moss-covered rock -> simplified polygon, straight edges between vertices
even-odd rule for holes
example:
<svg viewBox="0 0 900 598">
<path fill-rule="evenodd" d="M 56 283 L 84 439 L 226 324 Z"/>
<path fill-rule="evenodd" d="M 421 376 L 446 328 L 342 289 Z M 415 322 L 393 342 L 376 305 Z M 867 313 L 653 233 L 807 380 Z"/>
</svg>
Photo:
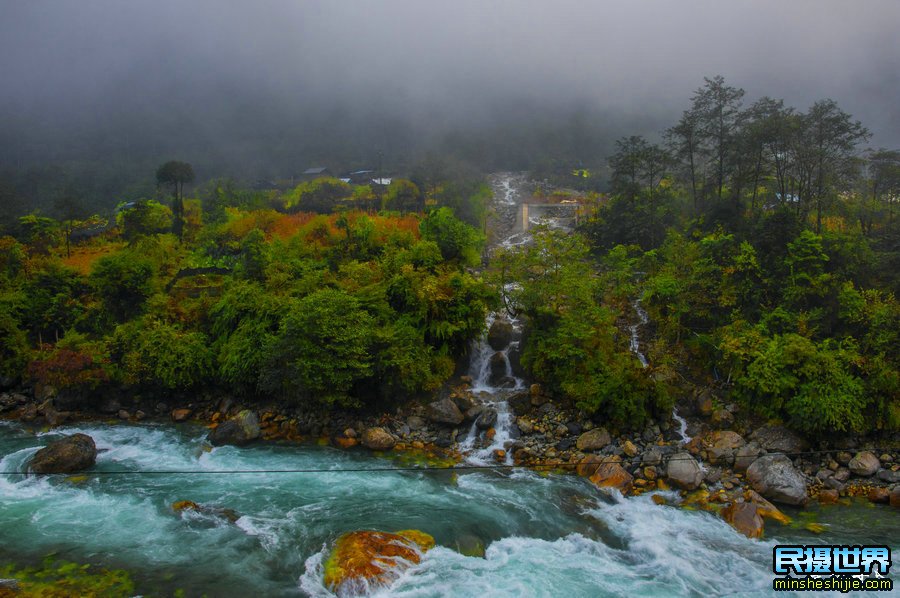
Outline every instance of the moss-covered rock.
<svg viewBox="0 0 900 598">
<path fill-rule="evenodd" d="M 432 536 L 417 530 L 406 530 L 393 533 L 374 531 L 356 531 L 345 534 L 338 539 L 325 564 L 324 571 L 324 585 L 335 592 L 359 590 L 388 584 L 406 568 L 421 561 L 422 554 L 433 547 L 435 543 Z"/>
</svg>

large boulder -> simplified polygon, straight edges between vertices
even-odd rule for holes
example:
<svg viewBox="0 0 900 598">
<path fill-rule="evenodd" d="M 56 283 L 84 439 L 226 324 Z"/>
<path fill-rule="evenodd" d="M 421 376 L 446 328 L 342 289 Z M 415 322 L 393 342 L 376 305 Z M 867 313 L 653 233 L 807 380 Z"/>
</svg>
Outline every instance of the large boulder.
<svg viewBox="0 0 900 598">
<path fill-rule="evenodd" d="M 487 337 L 488 344 L 496 351 L 500 351 L 509 346 L 513 339 L 514 331 L 512 324 L 504 319 L 496 318 L 489 329 Z"/>
<path fill-rule="evenodd" d="M 406 530 L 393 533 L 374 531 L 356 531 L 345 534 L 337 540 L 324 566 L 324 585 L 339 596 L 357 593 L 363 587 L 373 590 L 379 586 L 384 586 L 395 580 L 408 567 L 421 561 L 422 554 L 434 546 L 434 540 L 430 535 L 414 530 Z"/>
<path fill-rule="evenodd" d="M 463 422 L 464 416 L 454 401 L 450 399 L 444 399 L 430 403 L 427 407 L 426 412 L 426 417 L 430 420 L 434 422 L 453 425 L 458 425 Z"/>
<path fill-rule="evenodd" d="M 873 475 L 877 472 L 881 465 L 879 459 L 871 451 L 863 451 L 856 454 L 849 462 L 848 467 L 851 472 L 857 476 L 868 477 Z"/>
<path fill-rule="evenodd" d="M 243 410 L 232 418 L 222 423 L 210 432 L 207 438 L 213 446 L 232 445 L 239 446 L 243 446 L 259 438 L 261 434 L 258 417 L 253 411 L 247 410 Z"/>
<path fill-rule="evenodd" d="M 381 427 L 373 427 L 365 430 L 362 435 L 361 443 L 366 447 L 372 450 L 381 451 L 391 450 L 396 444 L 396 439 L 389 433 Z"/>
<path fill-rule="evenodd" d="M 791 461 L 784 454 L 767 454 L 755 460 L 747 470 L 747 478 L 754 490 L 764 497 L 776 502 L 792 505 L 803 505 L 808 501 L 807 484 L 801 473 L 795 469 Z"/>
<path fill-rule="evenodd" d="M 699 464 L 689 452 L 680 452 L 672 455 L 667 464 L 666 474 L 667 480 L 672 484 L 680 488 L 687 490 L 693 490 L 699 487 L 704 478 L 704 474 Z"/>
<path fill-rule="evenodd" d="M 67 473 L 85 470 L 93 466 L 96 461 L 97 450 L 94 441 L 90 436 L 81 433 L 77 433 L 51 443 L 37 452 L 30 461 L 28 466 L 31 471 L 42 474 L 53 473 Z"/>
<path fill-rule="evenodd" d="M 757 441 L 761 447 L 770 452 L 777 452 L 790 454 L 803 452 L 809 449 L 809 443 L 802 437 L 784 426 L 776 425 L 767 425 L 758 429 L 751 435 L 751 439 Z"/>
<path fill-rule="evenodd" d="M 592 451 L 599 450 L 611 443 L 611 438 L 609 433 L 606 429 L 602 428 L 595 428 L 584 433 L 579 436 L 576 442 L 576 448 L 580 451 Z"/>
</svg>

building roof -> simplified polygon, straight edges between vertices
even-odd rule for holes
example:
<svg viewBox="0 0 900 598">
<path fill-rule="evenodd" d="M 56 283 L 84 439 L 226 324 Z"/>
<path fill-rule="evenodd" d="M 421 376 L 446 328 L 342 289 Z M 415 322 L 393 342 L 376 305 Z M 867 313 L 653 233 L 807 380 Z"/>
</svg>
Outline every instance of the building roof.
<svg viewBox="0 0 900 598">
<path fill-rule="evenodd" d="M 301 174 L 306 175 L 310 175 L 321 174 L 327 171 L 327 167 L 311 167 L 306 170 Z"/>
</svg>

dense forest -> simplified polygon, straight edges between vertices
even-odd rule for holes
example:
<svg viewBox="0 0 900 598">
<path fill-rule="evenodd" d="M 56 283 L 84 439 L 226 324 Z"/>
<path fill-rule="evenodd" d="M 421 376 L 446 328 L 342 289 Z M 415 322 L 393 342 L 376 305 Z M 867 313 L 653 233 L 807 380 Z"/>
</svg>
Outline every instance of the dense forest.
<svg viewBox="0 0 900 598">
<path fill-rule="evenodd" d="M 222 178 L 195 185 L 192 165 L 173 161 L 159 167 L 152 196 L 119 204 L 113 216 L 87 216 L 77 194 L 59 194 L 53 219 L 37 211 L 9 223 L 2 244 L 0 315 L 4 385 L 23 383 L 82 396 L 109 385 L 144 394 L 188 393 L 209 387 L 312 406 L 384 406 L 396 400 L 426 396 L 448 380 L 492 309 L 503 309 L 526 320 L 522 362 L 531 377 L 559 398 L 624 427 L 639 426 L 649 417 L 668 414 L 677 399 L 694 386 L 716 386 L 719 397 L 810 434 L 896 430 L 900 424 L 900 305 L 900 235 L 893 210 L 900 194 L 900 151 L 861 150 L 870 133 L 834 102 L 823 99 L 802 113 L 768 97 L 744 107 L 743 92 L 716 76 L 697 90 L 683 116 L 654 143 L 638 135 L 621 138 L 609 160 L 609 194 L 589 193 L 576 232 L 539 228 L 529 245 L 493 251 L 487 272 L 480 272 L 491 193 L 481 175 L 451 158 L 432 156 L 389 184 L 353 184 L 329 176 L 305 181 L 285 190 L 254 190 Z M 652 368 L 644 369 L 629 351 L 625 326 L 635 318 L 636 303 L 648 312 L 653 332 L 647 351 Z M 560 172 L 580 174 L 577 163 Z"/>
<path fill-rule="evenodd" d="M 138 393 L 182 393 L 210 386 L 226 387 L 247 397 L 264 396 L 300 403 L 355 405 L 390 400 L 435 389 L 453 372 L 455 360 L 482 329 L 485 313 L 496 297 L 489 287 L 465 268 L 479 262 L 484 236 L 478 225 L 489 193 L 480 182 L 438 185 L 426 196 L 412 181 L 399 179 L 380 189 L 324 178 L 303 182 L 288 193 L 241 191 L 224 182 L 200 190 L 199 197 L 185 197 L 183 187 L 193 176 L 190 164 L 171 162 L 159 167 L 159 183 L 171 192 L 171 206 L 152 199 L 120 204 L 113 223 L 100 218 L 59 221 L 33 214 L 20 219 L 17 237 L 3 236 L 2 295 L 0 302 L 4 373 L 7 385 L 20 378 L 40 388 L 51 385 L 61 392 L 87 395 L 109 382 Z M 453 205 L 473 219 L 471 224 L 454 217 Z"/>
<path fill-rule="evenodd" d="M 718 384 L 728 398 L 765 417 L 781 419 L 809 434 L 896 430 L 900 424 L 900 310 L 896 297 L 900 287 L 900 232 L 894 213 L 900 194 L 900 151 L 860 149 L 870 133 L 832 100 L 818 101 L 803 113 L 767 97 L 744 107 L 743 92 L 716 76 L 697 90 L 681 119 L 664 133 L 662 146 L 635 135 L 621 139 L 611 160 L 613 192 L 599 204 L 580 230 L 600 268 L 594 295 L 627 309 L 629 300 L 640 299 L 656 331 L 648 351 L 651 363 L 693 380 Z M 613 371 L 612 358 L 589 350 L 600 370 Z"/>
</svg>

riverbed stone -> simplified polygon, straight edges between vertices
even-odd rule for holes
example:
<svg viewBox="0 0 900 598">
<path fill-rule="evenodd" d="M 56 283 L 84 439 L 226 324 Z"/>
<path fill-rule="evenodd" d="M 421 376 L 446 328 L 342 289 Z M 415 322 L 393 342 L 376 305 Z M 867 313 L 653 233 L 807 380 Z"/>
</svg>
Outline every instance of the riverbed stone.
<svg viewBox="0 0 900 598">
<path fill-rule="evenodd" d="M 633 476 L 618 463 L 610 458 L 606 458 L 601 462 L 596 470 L 589 478 L 592 483 L 601 488 L 605 487 L 618 489 L 622 494 L 626 494 L 631 491 L 634 480 Z"/>
<path fill-rule="evenodd" d="M 576 442 L 576 447 L 581 451 L 592 451 L 599 450 L 610 444 L 611 440 L 610 434 L 605 428 L 599 427 L 591 430 L 580 435 Z"/>
<path fill-rule="evenodd" d="M 856 454 L 850 461 L 847 468 L 855 475 L 863 477 L 868 477 L 874 475 L 878 470 L 881 465 L 879 460 L 871 451 L 863 451 Z"/>
<path fill-rule="evenodd" d="M 485 430 L 492 427 L 496 424 L 498 415 L 497 410 L 491 407 L 484 409 L 476 419 L 475 424 L 478 429 Z"/>
<path fill-rule="evenodd" d="M 900 484 L 892 488 L 890 492 L 889 499 L 889 505 L 896 508 L 900 508 Z"/>
<path fill-rule="evenodd" d="M 508 347 L 512 341 L 514 332 L 513 326 L 509 321 L 502 318 L 496 318 L 490 327 L 487 336 L 488 344 L 496 351 L 500 351 Z"/>
<path fill-rule="evenodd" d="M 762 453 L 762 449 L 757 441 L 752 441 L 735 449 L 733 469 L 738 472 L 744 472 L 758 457 Z"/>
<path fill-rule="evenodd" d="M 406 421 L 407 425 L 411 431 L 418 431 L 422 429 L 427 425 L 425 420 L 423 418 L 416 415 L 411 415 L 413 416 L 408 417 Z"/>
<path fill-rule="evenodd" d="M 94 440 L 86 434 L 77 433 L 52 442 L 41 449 L 31 458 L 28 467 L 31 471 L 42 474 L 57 473 L 67 473 L 86 470 L 94 465 L 96 461 L 97 450 Z"/>
<path fill-rule="evenodd" d="M 405 530 L 394 533 L 375 531 L 356 531 L 345 534 L 339 538 L 324 565 L 324 585 L 339 596 L 352 594 L 357 595 L 353 590 L 365 585 L 386 585 L 395 579 L 410 566 L 419 563 L 424 552 L 434 547 L 435 543 L 432 536 L 416 530 Z"/>
<path fill-rule="evenodd" d="M 889 484 L 900 483 L 900 471 L 896 471 L 889 469 L 882 469 L 877 472 L 876 477 L 881 480 Z"/>
<path fill-rule="evenodd" d="M 171 417 L 174 422 L 182 422 L 186 421 L 190 418 L 193 413 L 191 409 L 185 408 L 174 409 L 171 413 Z"/>
<path fill-rule="evenodd" d="M 740 435 L 733 431 L 729 430 L 712 432 L 703 438 L 703 444 L 707 452 L 708 460 L 713 463 L 730 465 L 735 457 L 735 450 L 746 444 L 744 440 Z"/>
<path fill-rule="evenodd" d="M 442 399 L 431 403 L 427 406 L 426 413 L 426 417 L 431 421 L 438 423 L 453 425 L 458 425 L 464 421 L 464 416 L 455 402 L 449 399 Z"/>
<path fill-rule="evenodd" d="M 396 439 L 382 427 L 372 427 L 365 430 L 362 435 L 361 442 L 363 446 L 372 450 L 379 451 L 384 451 L 391 450 L 396 444 Z"/>
<path fill-rule="evenodd" d="M 791 454 L 803 452 L 808 450 L 810 445 L 802 436 L 783 426 L 777 425 L 767 425 L 756 430 L 751 436 L 751 440 L 756 440 L 762 448 L 768 451 Z"/>
<path fill-rule="evenodd" d="M 754 490 L 764 497 L 776 502 L 792 505 L 803 505 L 808 501 L 807 484 L 801 473 L 794 466 L 790 460 L 784 454 L 769 454 L 758 458 L 747 470 L 747 478 Z"/>
<path fill-rule="evenodd" d="M 667 463 L 666 476 L 667 481 L 680 488 L 687 490 L 693 490 L 699 487 L 704 478 L 704 474 L 699 464 L 689 452 L 679 452 L 672 455 Z"/>
<path fill-rule="evenodd" d="M 867 496 L 870 502 L 877 503 L 889 503 L 890 497 L 890 492 L 888 488 L 882 487 L 873 487 L 868 490 Z"/>
<path fill-rule="evenodd" d="M 261 434 L 258 417 L 255 412 L 248 410 L 243 410 L 232 418 L 224 422 L 210 432 L 207 438 L 213 446 L 232 445 L 239 446 L 243 446 L 259 438 Z"/>
<path fill-rule="evenodd" d="M 534 429 L 534 425 L 528 418 L 524 417 L 519 417 L 516 421 L 516 425 L 521 433 L 521 434 L 525 435 L 529 435 L 533 433 Z"/>
<path fill-rule="evenodd" d="M 490 383 L 495 386 L 499 386 L 502 381 L 506 376 L 507 372 L 507 360 L 503 353 L 498 351 L 491 356 L 489 361 L 490 373 Z"/>
<path fill-rule="evenodd" d="M 725 409 L 717 409 L 713 411 L 711 418 L 711 424 L 715 427 L 720 428 L 726 428 L 730 426 L 734 423 L 734 417 L 732 413 Z"/>
<path fill-rule="evenodd" d="M 622 446 L 623 453 L 629 457 L 635 457 L 640 452 L 636 445 L 629 440 L 626 440 Z"/>
<path fill-rule="evenodd" d="M 758 512 L 757 506 L 751 503 L 745 502 L 733 502 L 723 509 L 722 514 L 722 518 L 739 532 L 750 538 L 761 538 L 764 530 L 764 523 L 763 519 Z"/>
<path fill-rule="evenodd" d="M 646 466 L 657 466 L 661 464 L 663 456 L 662 452 L 656 447 L 651 447 L 644 452 L 641 459 L 642 464 Z"/>
</svg>

